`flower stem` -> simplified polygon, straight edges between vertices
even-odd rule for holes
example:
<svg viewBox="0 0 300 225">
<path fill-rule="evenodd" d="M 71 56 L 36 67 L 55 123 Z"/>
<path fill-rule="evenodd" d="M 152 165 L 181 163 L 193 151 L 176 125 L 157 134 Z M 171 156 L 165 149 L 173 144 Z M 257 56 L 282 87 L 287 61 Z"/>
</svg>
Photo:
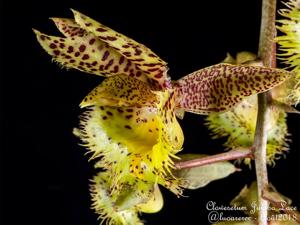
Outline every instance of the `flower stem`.
<svg viewBox="0 0 300 225">
<path fill-rule="evenodd" d="M 260 35 L 259 44 L 258 55 L 259 57 L 262 61 L 264 66 L 269 67 L 276 67 L 276 45 L 274 41 L 274 39 L 276 35 L 275 18 L 276 12 L 276 0 L 262 0 L 262 13 L 261 22 Z"/>
<path fill-rule="evenodd" d="M 268 201 L 262 198 L 262 194 L 265 189 L 268 185 L 267 162 L 266 156 L 267 138 L 268 110 L 266 93 L 258 95 L 258 111 L 255 136 L 254 141 L 255 150 L 254 154 L 255 162 L 256 174 L 258 193 L 258 202 L 259 206 L 258 217 L 258 225 L 267 225 Z"/>
<path fill-rule="evenodd" d="M 258 95 L 258 110 L 255 135 L 254 140 L 255 153 L 254 151 L 256 174 L 258 194 L 258 203 L 259 207 L 258 216 L 258 225 L 268 225 L 268 210 L 269 202 L 262 197 L 264 191 L 268 186 L 267 161 L 267 154 L 266 150 L 267 146 L 267 131 L 269 110 L 268 103 L 268 93 L 263 93 Z M 276 33 L 275 25 L 276 5 L 276 0 L 262 0 L 262 14 L 259 46 L 258 55 L 261 59 L 264 66 L 269 67 L 276 67 L 276 47 L 273 41 Z"/>
<path fill-rule="evenodd" d="M 252 157 L 253 155 L 252 156 L 253 151 L 252 148 L 244 148 L 242 147 L 223 153 L 205 157 L 196 159 L 179 162 L 178 161 L 175 165 L 176 169 L 190 168 L 197 167 L 222 161 L 229 160 L 239 159 L 244 158 Z"/>
</svg>

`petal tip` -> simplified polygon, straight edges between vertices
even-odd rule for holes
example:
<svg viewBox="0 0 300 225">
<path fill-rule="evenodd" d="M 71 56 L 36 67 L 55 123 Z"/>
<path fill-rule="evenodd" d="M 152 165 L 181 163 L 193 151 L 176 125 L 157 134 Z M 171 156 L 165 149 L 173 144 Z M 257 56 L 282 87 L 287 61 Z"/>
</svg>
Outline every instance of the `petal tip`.
<svg viewBox="0 0 300 225">
<path fill-rule="evenodd" d="M 61 18 L 54 17 L 50 17 L 49 20 L 51 20 L 55 23 L 57 23 L 60 19 Z"/>
<path fill-rule="evenodd" d="M 70 9 L 74 15 L 75 17 L 78 13 L 79 14 L 81 13 L 76 10 L 72 8 L 70 8 Z"/>
<path fill-rule="evenodd" d="M 83 100 L 79 105 L 79 106 L 81 109 L 87 107 L 92 105 L 88 103 Z"/>
<path fill-rule="evenodd" d="M 32 31 L 37 35 L 41 33 L 37 30 L 38 29 L 33 28 L 32 27 Z"/>
</svg>

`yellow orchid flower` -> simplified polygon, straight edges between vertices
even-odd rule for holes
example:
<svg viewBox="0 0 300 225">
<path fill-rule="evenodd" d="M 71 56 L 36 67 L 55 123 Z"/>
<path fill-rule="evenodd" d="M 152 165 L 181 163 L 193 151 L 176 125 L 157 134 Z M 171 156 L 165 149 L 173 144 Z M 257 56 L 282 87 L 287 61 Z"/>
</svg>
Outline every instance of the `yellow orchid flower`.
<svg viewBox="0 0 300 225">
<path fill-rule="evenodd" d="M 40 44 L 53 58 L 57 62 L 68 68 L 72 68 L 89 73 L 107 77 L 104 81 L 84 98 L 80 106 L 87 109 L 81 117 L 79 128 L 74 129 L 74 134 L 80 138 L 91 154 L 91 159 L 95 159 L 95 167 L 105 170 L 94 179 L 92 191 L 93 206 L 101 218 L 107 218 L 108 223 L 117 224 L 136 224 L 141 223 L 135 214 L 140 211 L 153 212 L 161 208 L 162 203 L 153 201 L 153 188 L 160 184 L 178 195 L 182 192 L 179 180 L 172 173 L 174 166 L 172 158 L 176 158 L 176 154 L 182 150 L 184 137 L 176 116 L 182 116 L 184 111 L 200 114 L 208 114 L 214 112 L 228 111 L 248 96 L 266 91 L 282 83 L 293 74 L 283 70 L 247 65 L 241 65 L 219 64 L 204 68 L 173 82 L 169 79 L 167 64 L 148 48 L 78 12 L 73 9 L 74 19 L 52 18 L 56 25 L 65 37 L 50 36 L 34 30 Z M 133 194 L 127 188 L 135 190 Z"/>
<path fill-rule="evenodd" d="M 170 167 L 174 166 L 171 157 L 175 157 L 175 154 L 181 150 L 183 143 L 183 134 L 174 113 L 174 94 L 168 91 L 152 92 L 148 86 L 144 86 L 142 82 L 134 78 L 126 77 L 126 81 L 121 83 L 120 79 L 125 79 L 124 75 L 108 78 L 85 98 L 90 100 L 89 96 L 97 97 L 102 95 L 100 91 L 94 94 L 97 89 L 101 90 L 108 82 L 112 88 L 116 91 L 120 90 L 115 87 L 122 83 L 122 89 L 117 93 L 124 96 L 124 101 L 129 98 L 129 102 L 123 102 L 124 106 L 121 107 L 115 106 L 117 100 L 113 99 L 118 97 L 112 92 L 109 96 L 106 90 L 106 98 L 101 99 L 99 103 L 95 103 L 81 118 L 81 129 L 76 129 L 75 133 L 80 137 L 88 148 L 92 153 L 92 158 L 100 158 L 96 166 L 110 170 L 112 174 L 113 184 L 116 188 L 120 188 L 129 182 L 134 183 L 137 179 L 146 181 L 156 182 L 169 188 L 178 195 L 180 191 L 170 179 L 166 180 L 170 175 Z M 135 104 L 130 105 L 130 95 L 136 96 L 137 99 Z M 148 101 L 142 104 L 143 99 L 147 96 L 146 92 L 149 92 Z M 150 100 L 153 100 L 152 105 Z M 127 86 L 128 83 L 132 84 Z"/>
<path fill-rule="evenodd" d="M 119 225 L 124 224 L 130 224 L 134 225 L 143 224 L 138 217 L 138 212 L 151 213 L 157 212 L 161 209 L 163 204 L 163 200 L 162 195 L 159 189 L 158 185 L 148 184 L 142 197 L 138 192 L 139 188 L 137 183 L 133 185 L 127 184 L 121 189 L 117 192 L 112 188 L 112 183 L 111 174 L 108 172 L 102 172 L 93 178 L 90 190 L 93 202 L 92 207 L 103 221 L 106 221 L 107 224 L 115 224 Z"/>
</svg>

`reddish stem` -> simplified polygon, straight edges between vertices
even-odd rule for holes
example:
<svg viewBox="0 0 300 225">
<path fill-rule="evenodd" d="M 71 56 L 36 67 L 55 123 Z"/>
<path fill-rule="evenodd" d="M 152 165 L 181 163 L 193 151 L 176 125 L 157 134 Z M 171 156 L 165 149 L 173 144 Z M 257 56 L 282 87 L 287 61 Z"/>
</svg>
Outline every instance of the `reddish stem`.
<svg viewBox="0 0 300 225">
<path fill-rule="evenodd" d="M 197 167 L 222 161 L 238 159 L 247 158 L 253 158 L 253 148 L 245 148 L 241 147 L 236 149 L 235 149 L 228 152 L 218 154 L 201 158 L 190 160 L 179 162 L 178 161 L 175 165 L 176 169 L 190 168 Z"/>
</svg>

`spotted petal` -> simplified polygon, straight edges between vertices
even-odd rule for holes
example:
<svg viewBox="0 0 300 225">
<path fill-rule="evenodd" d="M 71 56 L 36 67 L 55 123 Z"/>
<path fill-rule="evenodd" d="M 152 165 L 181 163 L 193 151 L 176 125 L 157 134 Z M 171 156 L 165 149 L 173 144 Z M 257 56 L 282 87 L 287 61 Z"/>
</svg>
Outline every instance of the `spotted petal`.
<svg viewBox="0 0 300 225">
<path fill-rule="evenodd" d="M 75 36 L 66 38 L 51 36 L 41 33 L 35 29 L 34 31 L 37 36 L 38 41 L 48 54 L 52 56 L 54 60 L 60 63 L 67 68 L 72 68 L 80 70 L 84 72 L 100 75 L 112 76 L 113 75 L 124 74 L 135 77 L 146 82 L 147 78 L 145 74 L 137 68 L 137 66 L 101 41 L 95 38 L 94 34 L 88 33 L 84 35 Z"/>
<path fill-rule="evenodd" d="M 107 78 L 101 84 L 89 93 L 84 99 L 80 105 L 81 107 L 85 107 L 93 105 L 112 106 L 132 106 L 137 107 L 146 106 L 150 106 L 154 107 L 158 102 L 158 97 L 150 88 L 147 84 L 134 78 L 130 77 L 126 75 L 118 75 Z"/>
<path fill-rule="evenodd" d="M 75 21 L 84 29 L 94 34 L 98 38 L 102 41 L 106 43 L 118 52 L 123 56 L 138 66 L 138 68 L 145 72 L 151 79 L 159 83 L 161 87 L 165 87 L 171 85 L 166 73 L 167 71 L 167 63 L 162 60 L 153 52 L 149 48 L 113 30 L 108 27 L 101 24 L 85 15 L 84 15 L 77 11 L 73 10 Z"/>
<path fill-rule="evenodd" d="M 184 77 L 176 82 L 175 86 L 177 94 L 177 107 L 186 111 L 201 114 L 208 114 L 214 112 L 226 111 L 234 107 L 238 103 L 248 96 L 266 91 L 280 84 L 294 74 L 284 70 L 246 65 L 233 65 L 221 63 L 219 64 L 204 68 Z"/>
<path fill-rule="evenodd" d="M 61 33 L 64 34 L 65 37 L 70 37 L 77 36 L 82 37 L 88 34 L 87 33 L 87 32 L 78 25 L 75 21 L 76 20 L 65 18 L 51 18 Z"/>
</svg>

